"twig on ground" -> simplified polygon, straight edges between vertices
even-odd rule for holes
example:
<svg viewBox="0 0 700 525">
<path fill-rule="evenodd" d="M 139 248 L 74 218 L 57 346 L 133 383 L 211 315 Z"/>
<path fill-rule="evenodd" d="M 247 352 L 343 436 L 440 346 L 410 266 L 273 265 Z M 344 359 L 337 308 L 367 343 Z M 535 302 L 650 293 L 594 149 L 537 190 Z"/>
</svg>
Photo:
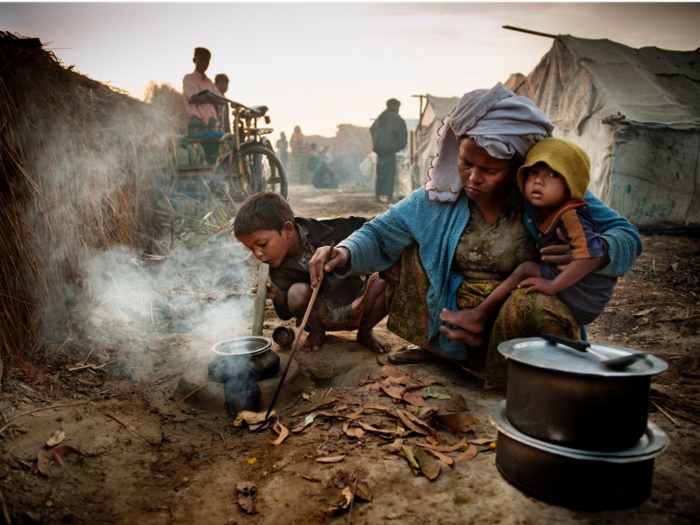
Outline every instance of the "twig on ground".
<svg viewBox="0 0 700 525">
<path fill-rule="evenodd" d="M 689 416 L 682 414 L 667 407 L 666 410 L 671 413 L 675 414 L 681 417 L 698 425 L 700 425 L 700 420 L 695 419 Z"/>
<path fill-rule="evenodd" d="M 678 427 L 682 426 L 654 401 L 650 402 L 663 414 Z"/>
<path fill-rule="evenodd" d="M 85 405 L 91 403 L 91 400 L 80 403 L 76 403 L 61 405 L 57 405 L 45 407 L 27 412 L 16 416 L 0 427 L 0 433 L 2 433 L 6 428 L 14 423 L 18 419 L 25 416 L 42 411 L 51 409 L 55 408 L 59 408 L 79 406 Z"/>
<path fill-rule="evenodd" d="M 4 498 L 2 491 L 0 489 L 0 503 L 2 506 L 3 515 L 7 524 L 7 525 L 11 525 L 12 524 L 8 511 Z"/>
<path fill-rule="evenodd" d="M 352 498 L 350 504 L 349 511 L 347 524 L 349 525 L 351 522 L 352 513 L 354 501 L 356 495 L 356 491 L 359 480 L 359 477 L 356 473 L 355 477 L 356 477 L 352 495 Z"/>
<path fill-rule="evenodd" d="M 166 412 L 169 413 L 178 406 L 184 401 L 192 395 L 203 388 L 210 384 L 212 384 L 212 382 L 208 382 L 203 385 L 199 387 L 186 396 L 170 409 Z"/>
<path fill-rule="evenodd" d="M 219 432 L 199 422 L 197 422 L 199 425 L 205 428 L 218 435 L 222 440 L 224 447 L 226 447 L 226 441 L 222 433 Z"/>
<path fill-rule="evenodd" d="M 105 413 L 103 414 L 112 419 L 118 423 L 123 427 L 137 436 L 145 440 L 150 444 L 155 446 L 160 445 L 160 442 L 156 442 L 146 437 L 129 427 L 125 424 L 116 418 L 116 417 L 109 413 Z"/>
</svg>

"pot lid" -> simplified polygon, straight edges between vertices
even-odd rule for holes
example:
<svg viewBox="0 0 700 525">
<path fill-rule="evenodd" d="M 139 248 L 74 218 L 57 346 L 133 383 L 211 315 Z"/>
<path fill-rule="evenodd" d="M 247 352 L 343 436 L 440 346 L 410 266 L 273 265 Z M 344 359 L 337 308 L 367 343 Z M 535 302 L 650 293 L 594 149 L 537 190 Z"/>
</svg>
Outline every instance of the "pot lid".
<svg viewBox="0 0 700 525">
<path fill-rule="evenodd" d="M 602 364 L 599 357 L 589 352 L 582 352 L 562 344 L 553 344 L 540 337 L 515 339 L 498 344 L 498 351 L 507 358 L 521 363 L 540 368 L 582 375 L 609 377 L 622 377 L 653 376 L 663 372 L 669 367 L 665 361 L 650 355 L 623 369 L 613 369 Z M 631 349 L 598 343 L 590 343 L 590 349 L 613 358 L 632 353 L 640 353 Z"/>
<path fill-rule="evenodd" d="M 272 340 L 268 338 L 259 336 L 251 336 L 226 340 L 218 343 L 212 348 L 212 352 L 219 355 L 240 356 L 254 356 L 268 351 L 272 346 Z"/>
<path fill-rule="evenodd" d="M 543 451 L 558 455 L 581 460 L 600 461 L 612 463 L 629 463 L 651 459 L 665 452 L 671 443 L 667 434 L 651 421 L 647 421 L 647 427 L 644 434 L 634 446 L 623 451 L 611 452 L 589 451 L 561 446 L 539 440 L 521 432 L 510 423 L 506 415 L 506 403 L 504 399 L 492 408 L 489 418 L 492 425 L 500 432 L 515 440 Z"/>
</svg>

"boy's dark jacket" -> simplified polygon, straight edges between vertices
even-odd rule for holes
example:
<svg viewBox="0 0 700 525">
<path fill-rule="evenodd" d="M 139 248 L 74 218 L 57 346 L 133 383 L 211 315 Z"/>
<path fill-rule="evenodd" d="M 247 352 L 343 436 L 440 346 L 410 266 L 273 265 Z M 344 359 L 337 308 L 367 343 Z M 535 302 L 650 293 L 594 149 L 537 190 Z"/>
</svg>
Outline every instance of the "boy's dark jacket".
<svg viewBox="0 0 700 525">
<path fill-rule="evenodd" d="M 367 218 L 352 217 L 320 220 L 296 217 L 295 222 L 299 225 L 304 226 L 308 232 L 308 238 L 314 250 L 322 246 L 328 246 L 334 241 L 336 245 L 368 221 Z M 366 285 L 366 280 L 359 276 L 354 276 L 340 279 L 331 272 L 325 274 L 319 293 L 323 298 L 329 312 L 339 307 L 348 305 L 360 295 Z M 292 285 L 299 282 L 310 284 L 310 276 L 308 271 L 300 268 L 291 268 L 285 264 L 295 262 L 291 257 L 286 257 L 278 268 L 270 268 L 270 280 L 283 292 L 285 299 L 285 305 L 274 305 L 278 317 L 283 320 L 287 320 L 293 317 L 287 306 L 287 292 Z"/>
</svg>

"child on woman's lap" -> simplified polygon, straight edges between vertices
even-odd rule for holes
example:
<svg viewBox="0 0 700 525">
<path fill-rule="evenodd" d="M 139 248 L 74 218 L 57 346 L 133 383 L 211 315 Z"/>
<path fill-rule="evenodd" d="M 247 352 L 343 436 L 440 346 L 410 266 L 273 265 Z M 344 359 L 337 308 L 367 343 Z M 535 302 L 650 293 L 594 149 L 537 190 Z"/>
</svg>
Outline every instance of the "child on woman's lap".
<svg viewBox="0 0 700 525">
<path fill-rule="evenodd" d="M 537 292 L 556 296 L 568 307 L 578 326 L 590 324 L 600 315 L 611 298 L 616 279 L 593 273 L 601 264 L 608 248 L 600 237 L 600 231 L 587 210 L 587 204 L 582 199 L 589 183 L 590 159 L 584 150 L 568 140 L 557 138 L 546 138 L 535 144 L 528 153 L 524 165 L 518 170 L 518 183 L 526 199 L 541 211 L 542 217 L 536 227 L 539 233 L 538 244 L 540 249 L 554 244 L 567 243 L 571 248 L 572 261 L 561 270 L 547 263 L 526 262 L 521 265 L 476 307 L 455 312 L 445 309 L 440 316 L 442 321 L 476 334 L 484 332 L 496 316 L 501 306 L 515 289 L 526 288 L 526 293 Z"/>
</svg>

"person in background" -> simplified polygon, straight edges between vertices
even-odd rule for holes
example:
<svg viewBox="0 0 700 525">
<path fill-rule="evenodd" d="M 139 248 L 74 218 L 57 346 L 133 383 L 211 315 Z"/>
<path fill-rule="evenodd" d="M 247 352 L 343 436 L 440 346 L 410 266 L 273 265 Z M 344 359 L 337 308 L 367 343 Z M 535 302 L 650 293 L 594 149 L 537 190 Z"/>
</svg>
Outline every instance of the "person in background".
<svg viewBox="0 0 700 525">
<path fill-rule="evenodd" d="M 311 143 L 309 147 L 309 155 L 306 166 L 307 170 L 313 174 L 320 165 L 322 164 L 321 157 L 318 152 L 316 143 Z"/>
<path fill-rule="evenodd" d="M 378 156 L 376 169 L 377 175 L 375 190 L 376 201 L 381 202 L 380 196 L 387 196 L 387 203 L 394 203 L 393 195 L 396 173 L 396 153 L 406 146 L 408 138 L 408 134 L 405 122 L 398 114 L 401 103 L 393 98 L 386 101 L 386 109 L 379 115 L 370 128 L 374 150 Z"/>
<path fill-rule="evenodd" d="M 333 161 L 333 157 L 329 154 L 325 154 L 321 163 L 315 170 L 313 175 L 312 182 L 313 186 L 317 188 L 330 189 L 334 189 L 338 187 L 335 169 L 331 165 Z"/>
<path fill-rule="evenodd" d="M 294 132 L 290 138 L 291 158 L 289 174 L 291 179 L 301 183 L 307 183 L 304 179 L 306 168 L 307 157 L 306 152 L 305 137 L 302 132 L 300 126 L 294 126 Z"/>
<path fill-rule="evenodd" d="M 217 107 L 217 127 L 216 131 L 227 133 L 231 133 L 229 105 L 227 104 L 222 104 Z M 228 90 L 229 84 L 229 79 L 227 75 L 220 73 L 215 76 L 214 82 L 221 95 L 225 95 Z"/>
<path fill-rule="evenodd" d="M 286 134 L 284 132 L 280 132 L 280 138 L 276 143 L 277 153 L 278 157 L 284 166 L 287 169 L 288 155 L 288 149 L 289 144 L 286 138 Z"/>
<path fill-rule="evenodd" d="M 211 56 L 211 52 L 207 48 L 197 47 L 194 51 L 193 63 L 195 64 L 195 72 L 186 75 L 183 79 L 183 97 L 186 110 L 190 116 L 190 120 L 188 124 L 187 131 L 189 136 L 202 132 L 216 132 L 218 111 L 216 107 L 210 103 L 196 104 L 190 101 L 194 95 L 203 90 L 210 90 L 217 94 L 221 94 L 215 84 L 207 77 L 205 73 L 209 66 Z"/>
</svg>

